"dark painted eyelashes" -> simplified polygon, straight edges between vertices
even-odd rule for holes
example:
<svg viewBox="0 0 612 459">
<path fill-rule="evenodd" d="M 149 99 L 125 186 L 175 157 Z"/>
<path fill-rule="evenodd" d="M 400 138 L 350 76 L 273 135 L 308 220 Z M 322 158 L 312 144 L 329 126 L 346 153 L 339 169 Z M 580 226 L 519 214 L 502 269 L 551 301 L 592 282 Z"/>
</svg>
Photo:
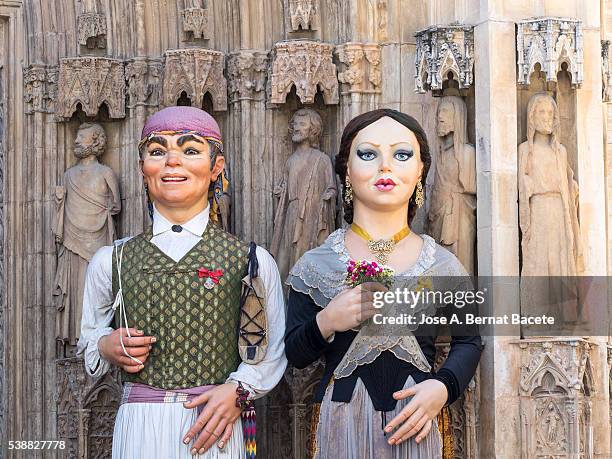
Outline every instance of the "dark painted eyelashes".
<svg viewBox="0 0 612 459">
<path fill-rule="evenodd" d="M 368 149 L 367 150 L 357 149 L 356 153 L 359 158 L 365 161 L 370 161 L 376 158 L 379 155 L 376 151 Z M 401 161 L 407 161 L 414 156 L 414 152 L 411 150 L 398 149 L 400 150 L 395 151 L 393 156 L 396 160 Z"/>
</svg>

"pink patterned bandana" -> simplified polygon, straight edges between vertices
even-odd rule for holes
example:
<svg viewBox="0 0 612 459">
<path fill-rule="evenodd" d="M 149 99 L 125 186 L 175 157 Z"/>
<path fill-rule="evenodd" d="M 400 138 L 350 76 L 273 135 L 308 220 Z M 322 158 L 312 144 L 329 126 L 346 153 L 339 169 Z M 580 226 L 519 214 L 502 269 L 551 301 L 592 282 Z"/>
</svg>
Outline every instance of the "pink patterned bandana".
<svg viewBox="0 0 612 459">
<path fill-rule="evenodd" d="M 172 135 L 189 133 L 198 135 L 217 144 L 220 150 L 223 151 L 223 145 L 219 126 L 213 117 L 203 110 L 194 107 L 186 106 L 171 106 L 163 109 L 150 116 L 144 126 L 142 132 L 139 147 L 146 143 L 152 136 L 159 135 Z"/>
</svg>

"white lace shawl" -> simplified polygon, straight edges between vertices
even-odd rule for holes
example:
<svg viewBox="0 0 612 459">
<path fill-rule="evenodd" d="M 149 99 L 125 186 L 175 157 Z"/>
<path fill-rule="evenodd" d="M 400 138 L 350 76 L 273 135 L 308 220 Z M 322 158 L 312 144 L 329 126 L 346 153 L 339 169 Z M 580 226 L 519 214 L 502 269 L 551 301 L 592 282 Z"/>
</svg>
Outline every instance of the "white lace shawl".
<svg viewBox="0 0 612 459">
<path fill-rule="evenodd" d="M 291 270 L 286 283 L 299 292 L 309 295 L 318 306 L 323 308 L 341 291 L 349 287 L 344 282 L 346 275 L 346 266 L 350 258 L 344 242 L 346 228 L 341 228 L 332 233 L 321 246 L 307 252 L 302 256 Z M 376 324 L 371 319 L 363 324 L 344 357 L 334 372 L 334 378 L 348 377 L 359 365 L 371 363 L 384 351 L 392 351 L 396 357 L 413 365 L 424 372 L 429 372 L 431 367 L 413 333 L 418 325 L 400 325 Z M 454 255 L 437 244 L 430 236 L 422 235 L 424 245 L 415 264 L 405 272 L 396 274 L 393 288 L 415 288 L 420 279 L 437 276 L 467 276 L 466 271 Z M 390 305 L 388 310 L 384 310 L 385 316 L 396 316 L 404 312 L 434 315 L 437 305 L 407 310 L 407 304 Z"/>
</svg>

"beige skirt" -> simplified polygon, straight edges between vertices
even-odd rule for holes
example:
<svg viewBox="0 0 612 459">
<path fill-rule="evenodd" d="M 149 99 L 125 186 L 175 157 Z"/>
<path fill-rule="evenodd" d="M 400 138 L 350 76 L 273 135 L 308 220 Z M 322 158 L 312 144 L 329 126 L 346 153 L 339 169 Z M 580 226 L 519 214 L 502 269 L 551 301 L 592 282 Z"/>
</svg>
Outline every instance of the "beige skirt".
<svg viewBox="0 0 612 459">
<path fill-rule="evenodd" d="M 433 422 L 430 432 L 420 443 L 416 443 L 414 435 L 399 445 L 389 445 L 388 440 L 392 434 L 384 436 L 382 428 L 383 424 L 382 413 L 374 409 L 373 404 L 362 381 L 358 379 L 349 403 L 332 401 L 333 383 L 327 387 L 320 409 L 320 414 L 316 432 L 315 459 L 442 459 L 442 441 L 436 418 Z M 394 418 L 410 401 L 412 396 L 397 402 L 395 409 L 385 414 L 387 422 Z M 407 388 L 415 385 L 414 379 L 410 375 L 403 388 Z"/>
</svg>

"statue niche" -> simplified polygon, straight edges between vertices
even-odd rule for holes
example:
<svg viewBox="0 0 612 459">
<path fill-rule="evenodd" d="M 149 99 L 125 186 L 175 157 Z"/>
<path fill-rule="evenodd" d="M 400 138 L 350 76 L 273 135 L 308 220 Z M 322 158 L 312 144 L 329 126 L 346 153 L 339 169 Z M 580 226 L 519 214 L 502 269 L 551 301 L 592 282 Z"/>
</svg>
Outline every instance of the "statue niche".
<svg viewBox="0 0 612 459">
<path fill-rule="evenodd" d="M 54 293 L 57 309 L 56 331 L 58 340 L 71 345 L 75 345 L 80 332 L 85 274 L 89 262 L 100 247 L 111 244 L 115 238 L 115 230 L 112 216 L 120 213 L 121 205 L 119 186 L 115 175 L 110 167 L 100 164 L 97 159 L 105 151 L 106 137 L 103 127 L 98 124 L 84 123 L 79 127 L 75 141 L 74 154 L 78 161 L 76 165 L 68 169 L 64 175 L 64 186 L 56 186 L 57 220 L 53 230 L 58 247 L 58 261 Z"/>
<path fill-rule="evenodd" d="M 569 163 L 566 149 L 559 141 L 559 112 L 555 100 L 548 94 L 540 93 L 533 96 L 529 101 L 527 109 L 527 140 L 518 146 L 518 156 L 519 219 L 522 235 L 522 276 L 577 276 L 582 269 L 582 251 L 578 218 L 578 186 Z"/>
<path fill-rule="evenodd" d="M 294 265 L 304 252 L 320 245 L 335 228 L 335 200 L 337 192 L 335 178 L 330 158 L 318 149 L 322 128 L 322 120 L 318 113 L 310 109 L 300 109 L 293 116 L 289 124 L 290 137 L 295 147 L 294 153 L 290 155 L 286 163 L 281 184 L 274 189 L 274 193 L 279 199 L 274 222 L 274 231 L 270 252 L 275 256 L 282 279 L 286 277 L 290 268 Z"/>
<path fill-rule="evenodd" d="M 436 131 L 439 138 L 439 147 L 436 158 L 435 169 L 435 178 L 428 218 L 428 232 L 438 242 L 458 257 L 468 273 L 475 274 L 476 208 L 476 177 L 475 150 L 473 146 L 467 143 L 467 107 L 462 98 L 455 96 L 444 96 L 439 101 L 436 118 Z"/>
</svg>

